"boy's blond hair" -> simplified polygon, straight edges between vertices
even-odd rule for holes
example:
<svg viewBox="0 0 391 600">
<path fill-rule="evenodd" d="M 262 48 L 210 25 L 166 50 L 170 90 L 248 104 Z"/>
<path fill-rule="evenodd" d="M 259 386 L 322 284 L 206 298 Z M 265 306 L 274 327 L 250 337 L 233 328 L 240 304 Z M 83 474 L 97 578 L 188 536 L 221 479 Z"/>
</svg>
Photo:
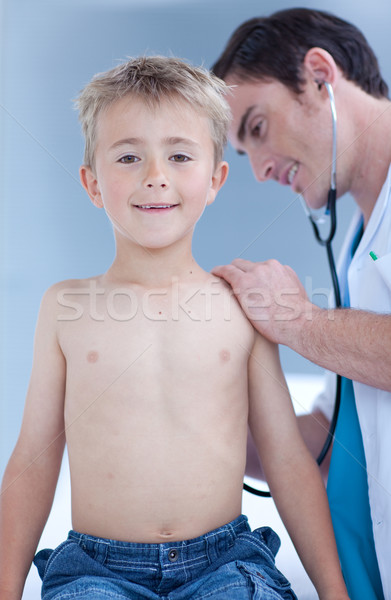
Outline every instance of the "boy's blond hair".
<svg viewBox="0 0 391 600">
<path fill-rule="evenodd" d="M 98 118 L 102 110 L 106 109 L 114 102 L 127 95 L 133 95 L 143 100 L 149 107 L 156 107 L 162 100 L 184 100 L 198 112 L 204 114 L 210 120 L 211 136 L 214 144 L 215 164 L 221 160 L 227 140 L 228 125 L 231 115 L 228 103 L 225 97 L 229 89 L 224 82 L 203 67 L 195 67 L 178 58 L 158 56 L 132 58 L 109 71 L 95 75 L 82 91 L 75 102 L 85 139 L 84 165 L 94 169 L 94 158 L 96 142 Z"/>
</svg>

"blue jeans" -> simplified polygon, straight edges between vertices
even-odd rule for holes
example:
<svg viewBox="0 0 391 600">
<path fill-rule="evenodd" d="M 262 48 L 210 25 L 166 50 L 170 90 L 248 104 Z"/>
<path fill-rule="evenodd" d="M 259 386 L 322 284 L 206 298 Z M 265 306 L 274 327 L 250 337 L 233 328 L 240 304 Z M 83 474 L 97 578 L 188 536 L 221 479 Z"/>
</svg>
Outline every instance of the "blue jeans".
<svg viewBox="0 0 391 600">
<path fill-rule="evenodd" d="M 154 600 L 200 600 L 205 599 L 228 600 L 232 599 L 297 600 L 288 582 L 275 566 L 274 557 L 279 548 L 280 540 L 272 529 L 265 527 L 251 532 L 245 516 L 240 516 L 229 524 L 189 541 L 155 544 L 143 544 L 122 542 L 99 538 L 71 531 L 67 539 L 55 550 L 42 550 L 36 555 L 34 562 L 43 581 L 42 590 L 42 600 L 72 600 L 76 598 L 99 600 L 149 599 Z"/>
</svg>

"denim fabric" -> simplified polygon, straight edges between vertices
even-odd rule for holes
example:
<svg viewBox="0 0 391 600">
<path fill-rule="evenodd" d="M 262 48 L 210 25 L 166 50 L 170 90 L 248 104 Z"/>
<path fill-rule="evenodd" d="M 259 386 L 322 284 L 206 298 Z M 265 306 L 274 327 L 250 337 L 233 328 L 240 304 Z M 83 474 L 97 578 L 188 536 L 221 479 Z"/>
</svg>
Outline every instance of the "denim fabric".
<svg viewBox="0 0 391 600">
<path fill-rule="evenodd" d="M 116 541 L 91 536 L 71 531 L 67 540 L 54 550 L 42 550 L 36 555 L 34 562 L 43 581 L 41 597 L 45 600 L 68 600 L 79 598 L 86 600 L 129 599 L 201 600 L 205 599 L 228 600 L 256 599 L 269 600 L 297 600 L 288 582 L 275 566 L 274 558 L 281 541 L 272 529 L 265 527 L 251 532 L 246 517 L 241 516 L 232 522 L 200 537 L 187 541 L 157 544 L 141 544 Z"/>
</svg>

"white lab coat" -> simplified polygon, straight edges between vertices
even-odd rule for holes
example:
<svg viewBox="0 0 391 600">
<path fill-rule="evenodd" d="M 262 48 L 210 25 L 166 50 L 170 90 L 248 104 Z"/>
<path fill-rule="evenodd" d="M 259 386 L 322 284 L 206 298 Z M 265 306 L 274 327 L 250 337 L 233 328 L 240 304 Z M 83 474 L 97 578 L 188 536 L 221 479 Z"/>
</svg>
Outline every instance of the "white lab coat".
<svg viewBox="0 0 391 600">
<path fill-rule="evenodd" d="M 367 465 L 369 497 L 375 545 L 382 582 L 385 599 L 391 600 L 391 393 L 353 381 L 358 416 L 362 434 Z M 342 284 L 341 297 L 344 297 L 344 286 L 347 279 L 351 307 L 379 313 L 391 313 L 391 166 L 387 177 L 356 252 L 349 267 L 350 251 L 353 239 L 361 224 L 362 217 L 359 210 L 354 217 L 344 244 L 338 266 L 339 277 Z M 327 374 L 325 389 L 316 400 L 313 406 L 320 409 L 330 418 L 333 410 L 335 393 L 335 374 Z M 372 251 L 379 257 L 375 262 L 368 254 Z"/>
</svg>

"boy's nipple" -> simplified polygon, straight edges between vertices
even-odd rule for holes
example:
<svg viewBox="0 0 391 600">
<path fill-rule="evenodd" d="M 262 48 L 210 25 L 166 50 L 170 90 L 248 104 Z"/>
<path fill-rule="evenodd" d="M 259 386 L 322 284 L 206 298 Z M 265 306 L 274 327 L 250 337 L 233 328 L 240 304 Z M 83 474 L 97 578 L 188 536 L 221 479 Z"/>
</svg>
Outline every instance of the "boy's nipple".
<svg viewBox="0 0 391 600">
<path fill-rule="evenodd" d="M 220 358 L 223 361 L 221 362 L 226 362 L 230 361 L 231 356 L 229 350 L 225 349 L 222 349 L 219 354 Z"/>
<path fill-rule="evenodd" d="M 98 361 L 99 357 L 99 356 L 98 352 L 94 351 L 91 350 L 87 355 L 87 361 L 90 363 L 95 363 Z"/>
</svg>

